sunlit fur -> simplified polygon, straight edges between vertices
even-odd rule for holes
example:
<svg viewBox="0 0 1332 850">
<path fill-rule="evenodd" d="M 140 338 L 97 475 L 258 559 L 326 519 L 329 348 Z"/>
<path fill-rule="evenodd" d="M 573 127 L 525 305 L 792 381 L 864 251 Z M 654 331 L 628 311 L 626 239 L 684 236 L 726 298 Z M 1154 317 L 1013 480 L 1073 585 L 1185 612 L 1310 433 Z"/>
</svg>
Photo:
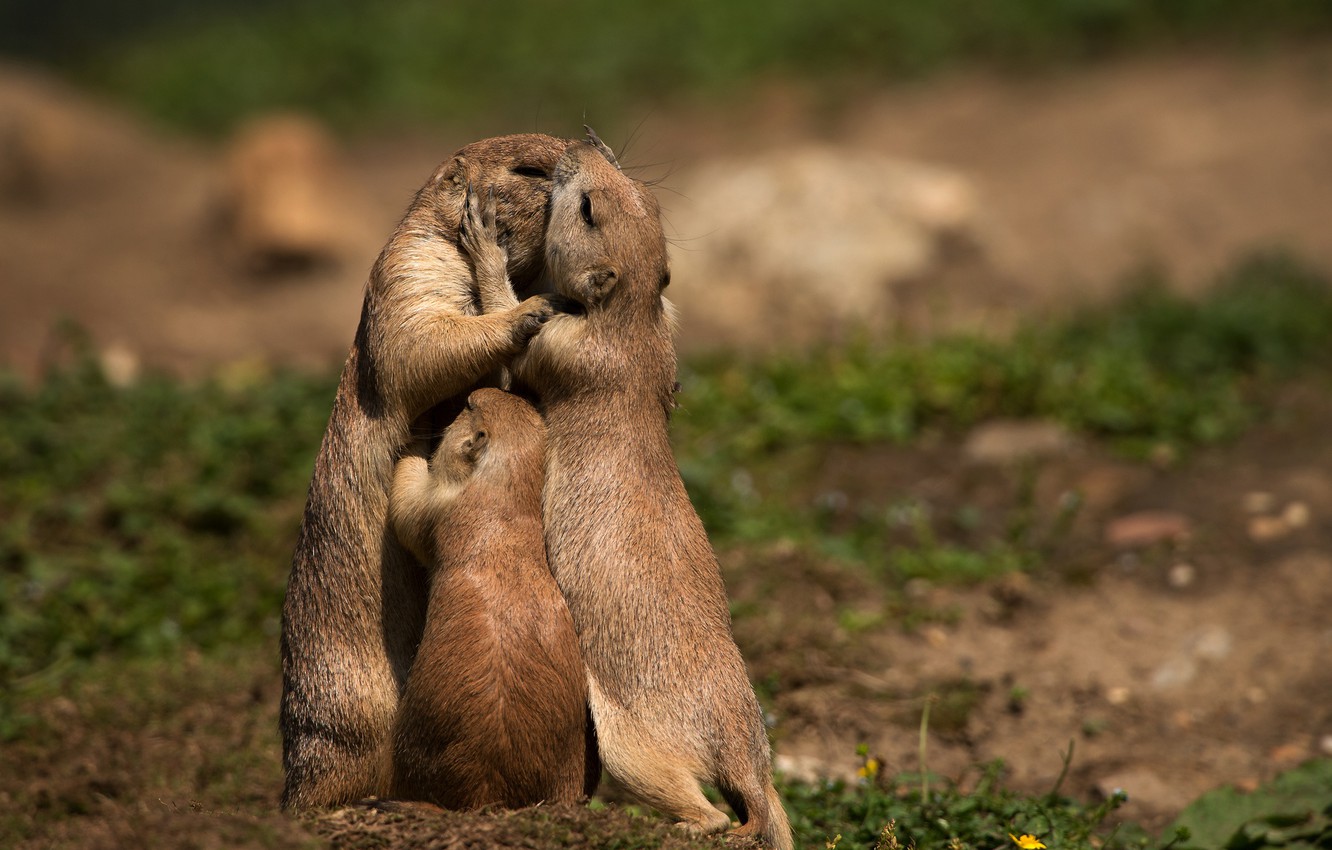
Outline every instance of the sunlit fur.
<svg viewBox="0 0 1332 850">
<path fill-rule="evenodd" d="M 632 793 L 698 832 L 725 830 L 729 820 L 702 795 L 700 783 L 715 784 L 745 823 L 739 832 L 760 836 L 775 849 L 793 846 L 787 818 L 771 781 L 770 750 L 758 705 L 732 634 L 728 606 L 716 558 L 682 482 L 667 435 L 675 381 L 672 316 L 661 292 L 668 280 L 666 245 L 655 200 L 645 187 L 624 175 L 591 144 L 574 144 L 556 166 L 546 249 L 548 271 L 558 292 L 584 304 L 586 315 L 555 316 L 514 366 L 516 375 L 536 391 L 549 428 L 544 510 L 548 557 L 575 621 L 589 675 L 590 700 L 603 762 L 611 774 Z"/>
<path fill-rule="evenodd" d="M 369 278 L 360 322 L 341 380 L 314 470 L 283 609 L 281 730 L 286 778 L 282 801 L 285 808 L 329 806 L 387 792 L 389 779 L 388 738 L 425 621 L 426 577 L 420 564 L 385 528 L 393 466 L 417 420 L 450 420 L 468 391 L 518 354 L 552 311 L 545 297 L 537 297 L 482 316 L 471 266 L 457 244 L 468 184 L 492 188 L 502 227 L 497 234 L 516 291 L 527 294 L 541 275 L 550 170 L 569 142 L 545 136 L 525 135 L 487 140 L 467 146 L 440 167 L 418 194 L 374 265 Z"/>
<path fill-rule="evenodd" d="M 399 708 L 393 735 L 393 769 L 390 793 L 394 798 L 429 802 L 455 810 L 494 805 L 520 807 L 545 802 L 570 802 L 590 792 L 600 774 L 594 746 L 589 746 L 585 672 L 572 619 L 547 564 L 540 511 L 546 431 L 538 413 L 524 400 L 494 388 L 474 391 L 466 408 L 446 431 L 428 466 L 422 448 L 398 461 L 388 513 L 393 531 L 427 566 L 430 588 L 426 626 Z"/>
</svg>

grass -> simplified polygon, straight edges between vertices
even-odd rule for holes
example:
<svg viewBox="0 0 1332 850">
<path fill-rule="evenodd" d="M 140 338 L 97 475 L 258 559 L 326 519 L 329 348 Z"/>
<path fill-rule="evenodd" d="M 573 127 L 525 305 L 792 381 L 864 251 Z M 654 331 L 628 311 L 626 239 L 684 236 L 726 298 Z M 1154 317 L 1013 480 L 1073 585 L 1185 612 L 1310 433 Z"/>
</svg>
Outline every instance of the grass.
<svg viewBox="0 0 1332 850">
<path fill-rule="evenodd" d="M 210 811 L 244 800 L 227 814 L 226 834 L 239 844 L 306 846 L 332 837 L 329 824 L 300 827 L 271 815 L 268 787 L 275 784 L 276 629 L 286 570 L 312 465 L 335 385 L 334 376 L 284 373 L 224 376 L 194 383 L 153 376 L 122 389 L 107 382 L 75 331 L 69 331 L 70 362 L 35 385 L 0 379 L 0 676 L 7 684 L 0 696 L 0 771 L 26 790 L 0 789 L 24 813 L 0 821 L 0 837 L 39 842 L 84 815 L 163 792 L 178 810 L 129 811 L 123 838 L 159 828 L 184 839 L 199 829 L 189 807 L 194 802 Z M 1272 386 L 1332 364 L 1332 285 L 1288 260 L 1265 258 L 1236 266 L 1202 301 L 1188 301 L 1148 285 L 1121 304 L 1048 326 L 1026 328 L 1007 341 L 956 338 L 860 345 L 762 360 L 701 358 L 682 365 L 684 407 L 676 419 L 677 452 L 693 495 L 719 548 L 781 538 L 839 556 L 842 563 L 897 588 L 909 580 L 968 581 L 1035 564 L 1058 516 L 1042 530 L 1024 519 L 977 545 L 959 545 L 923 505 L 900 501 L 838 522 L 792 478 L 828 447 L 843 444 L 905 444 L 959 433 L 995 416 L 1046 417 L 1134 454 L 1165 442 L 1180 451 L 1235 437 L 1260 418 Z M 887 779 L 869 771 L 863 782 L 785 785 L 804 846 L 852 846 L 1007 847 L 1007 833 L 1035 835 L 1051 847 L 1147 846 L 1140 832 L 1104 829 L 1111 807 L 1085 807 L 1056 794 L 1030 798 L 1003 790 L 997 766 L 967 790 L 918 776 Z M 616 822 L 576 825 L 576 832 L 625 847 L 684 846 L 615 809 Z M 1326 828 L 1322 814 L 1297 829 L 1283 819 L 1226 826 L 1275 845 Z M 116 746 L 109 780 L 79 773 L 95 746 Z M 180 755 L 177 742 L 195 740 L 202 730 L 218 738 L 203 761 Z M 521 834 L 552 836 L 575 829 L 557 818 L 555 824 L 512 826 Z M 939 702 L 937 722 L 968 709 L 961 690 L 956 705 Z M 32 785 L 19 767 L 57 761 Z"/>
<path fill-rule="evenodd" d="M 1332 287 L 1289 261 L 1266 259 L 1240 265 L 1199 304 L 1147 288 L 1121 305 L 1058 325 L 1029 328 L 1007 342 L 955 338 L 784 355 L 765 360 L 706 358 L 682 366 L 683 408 L 676 417 L 676 452 L 692 495 L 718 547 L 784 537 L 866 565 L 893 584 L 917 577 L 965 581 L 1030 566 L 1040 557 L 1041 533 L 1020 522 L 980 545 L 959 546 L 936 533 L 940 521 L 909 502 L 868 510 L 845 528 L 834 527 L 818 503 L 801 498 L 796 476 L 811 450 L 843 442 L 909 442 L 933 431 L 958 432 L 991 416 L 1050 417 L 1093 437 L 1120 441 L 1131 452 L 1164 442 L 1183 449 L 1233 437 L 1260 414 L 1265 385 L 1332 359 Z M 155 376 L 123 389 L 111 386 L 86 354 L 32 388 L 10 379 L 0 386 L 0 679 L 22 681 L 64 664 L 101 656 L 158 657 L 190 646 L 204 651 L 272 636 L 304 494 L 335 385 L 334 375 L 272 374 L 239 385 L 220 378 L 193 384 Z"/>
<path fill-rule="evenodd" d="M 900 581 L 914 577 L 985 576 L 1031 565 L 1067 524 L 1078 504 L 1068 503 L 1042 528 L 1020 513 L 1030 506 L 1031 492 L 1018 493 L 1019 513 L 1009 519 L 1005 532 L 980 545 L 958 550 L 937 532 L 946 521 L 965 526 L 970 519 L 931 517 L 926 507 L 908 502 L 862 509 L 848 529 L 831 532 L 826 505 L 805 495 L 800 483 L 819 447 L 838 444 L 908 444 L 928 434 L 959 433 L 984 420 L 1002 417 L 1047 419 L 1116 446 L 1131 456 L 1168 455 L 1233 438 L 1262 415 L 1266 389 L 1302 370 L 1332 364 L 1332 292 L 1327 281 L 1287 259 L 1264 255 L 1236 265 L 1200 303 L 1169 293 L 1159 279 L 1143 275 L 1134 293 L 1114 308 L 1092 311 L 1057 324 L 1028 326 L 1004 341 L 965 336 L 784 354 L 759 361 L 723 356 L 688 362 L 681 367 L 682 407 L 675 418 L 678 453 L 685 480 L 712 534 L 721 541 L 787 538 L 816 542 L 826 550 L 872 566 Z M 906 536 L 910 546 L 893 548 L 889 541 Z"/>
<path fill-rule="evenodd" d="M 1163 4 L 1144 0 L 1061 0 L 1048 2 L 948 0 L 925 4 L 904 0 L 839 0 L 833 3 L 680 0 L 659 4 L 614 4 L 585 0 L 558 3 L 403 0 L 396 2 L 286 0 L 271 4 L 157 0 L 134 12 L 111 15 L 90 0 L 62 0 L 53 15 L 20 9 L 0 14 L 0 49 L 58 63 L 87 82 L 178 126 L 201 131 L 221 131 L 255 110 L 296 107 L 312 110 L 348 127 L 387 119 L 453 121 L 489 116 L 511 124 L 589 115 L 600 125 L 607 116 L 639 118 L 651 103 L 667 98 L 734 95 L 766 79 L 802 80 L 834 98 L 852 81 L 882 81 L 914 77 L 959 64 L 977 63 L 1006 68 L 1046 67 L 1156 46 L 1218 44 L 1248 49 L 1332 31 L 1332 9 L 1318 0 L 1277 0 L 1259 5 L 1238 0 L 1190 0 Z"/>
</svg>

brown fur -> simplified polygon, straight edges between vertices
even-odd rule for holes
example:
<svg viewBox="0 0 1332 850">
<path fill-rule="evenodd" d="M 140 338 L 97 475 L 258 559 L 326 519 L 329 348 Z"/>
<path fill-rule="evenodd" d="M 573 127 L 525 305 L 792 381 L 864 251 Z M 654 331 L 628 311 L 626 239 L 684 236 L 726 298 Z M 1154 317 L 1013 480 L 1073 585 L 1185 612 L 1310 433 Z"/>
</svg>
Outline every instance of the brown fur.
<svg viewBox="0 0 1332 850">
<path fill-rule="evenodd" d="M 452 417 L 469 390 L 520 352 L 554 310 L 545 296 L 518 302 L 501 277 L 488 270 L 489 301 L 509 306 L 482 316 L 472 271 L 457 242 L 468 185 L 491 185 L 503 229 L 498 234 L 506 269 L 519 293 L 530 290 L 540 275 L 550 169 L 569 142 L 543 135 L 499 137 L 469 145 L 440 167 L 419 193 L 371 270 L 360 322 L 316 462 L 283 610 L 281 727 L 286 778 L 282 801 L 286 808 L 330 806 L 388 792 L 388 737 L 425 620 L 426 583 L 421 565 L 386 532 L 388 496 L 394 461 L 409 439 L 413 421 L 435 406 L 432 418 Z"/>
<path fill-rule="evenodd" d="M 589 675 L 590 701 L 603 764 L 630 791 L 695 831 L 721 831 L 729 820 L 701 794 L 700 781 L 717 785 L 744 823 L 739 832 L 763 837 L 775 849 L 792 847 L 789 823 L 771 780 L 770 750 L 758 705 L 731 630 L 728 606 L 718 564 L 674 462 L 668 431 L 675 379 L 672 320 L 662 292 L 668 281 L 667 253 L 657 204 L 645 187 L 627 178 L 596 145 L 572 144 L 556 166 L 546 247 L 547 265 L 557 291 L 585 305 L 585 316 L 555 316 L 513 368 L 539 394 L 549 433 L 544 512 L 548 557 L 575 621 Z"/>
<path fill-rule="evenodd" d="M 588 762 L 586 677 L 573 622 L 547 564 L 540 510 L 546 430 L 537 412 L 524 400 L 496 389 L 480 389 L 470 395 L 467 408 L 446 431 L 428 466 L 423 455 L 405 456 L 397 465 L 389 508 L 390 524 L 401 541 L 428 567 L 430 588 L 426 625 L 393 728 L 393 797 L 430 802 L 454 810 L 496 805 L 511 807 L 578 800 L 591 773 Z"/>
</svg>

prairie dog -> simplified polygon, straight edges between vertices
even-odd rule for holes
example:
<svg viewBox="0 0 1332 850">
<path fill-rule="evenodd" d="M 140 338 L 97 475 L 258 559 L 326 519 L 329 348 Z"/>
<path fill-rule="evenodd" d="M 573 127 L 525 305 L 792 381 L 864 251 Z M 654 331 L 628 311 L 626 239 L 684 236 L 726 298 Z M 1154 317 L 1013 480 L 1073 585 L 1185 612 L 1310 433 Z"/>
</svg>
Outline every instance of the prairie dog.
<svg viewBox="0 0 1332 850">
<path fill-rule="evenodd" d="M 417 453 L 397 462 L 388 515 L 397 537 L 428 567 L 430 589 L 426 625 L 400 704 L 393 734 L 393 773 L 390 792 L 394 798 L 429 802 L 455 810 L 495 805 L 519 807 L 545 802 L 570 802 L 590 791 L 600 773 L 593 746 L 589 748 L 586 676 L 572 619 L 547 564 L 540 514 L 546 430 L 538 413 L 527 401 L 495 388 L 473 391 L 464 410 L 447 430 L 429 462 Z"/>
<path fill-rule="evenodd" d="M 771 755 L 760 709 L 732 634 L 729 611 L 718 563 L 680 477 L 668 436 L 676 369 L 671 308 L 662 296 L 670 276 L 658 205 L 645 187 L 621 173 L 610 151 L 591 133 L 592 143 L 572 143 L 555 166 L 546 243 L 547 269 L 557 292 L 581 304 L 585 314 L 555 316 L 514 364 L 515 374 L 538 394 L 548 430 L 547 467 L 543 496 L 548 558 L 578 631 L 589 680 L 589 697 L 602 761 L 609 772 L 632 793 L 699 833 L 723 830 L 730 821 L 701 794 L 700 783 L 715 783 L 744 823 L 738 833 L 759 836 L 779 850 L 793 846 L 788 820 L 771 780 Z"/>
<path fill-rule="evenodd" d="M 283 608 L 282 639 L 283 692 L 280 717 L 285 775 L 282 806 L 289 809 L 336 805 L 388 793 L 390 730 L 424 625 L 427 589 L 424 569 L 387 529 L 388 497 L 395 461 L 410 437 L 413 422 L 434 408 L 430 416 L 451 418 L 473 386 L 517 355 L 554 311 L 546 295 L 518 302 L 505 277 L 524 295 L 536 284 L 544 264 L 543 244 L 551 170 L 569 142 L 540 134 L 487 139 L 464 147 L 439 167 L 419 193 L 371 269 L 360 321 L 316 461 Z M 502 309 L 482 315 L 472 267 L 457 243 L 469 184 L 490 186 L 502 228 L 495 234 L 504 270 L 486 269 L 488 292 Z"/>
</svg>

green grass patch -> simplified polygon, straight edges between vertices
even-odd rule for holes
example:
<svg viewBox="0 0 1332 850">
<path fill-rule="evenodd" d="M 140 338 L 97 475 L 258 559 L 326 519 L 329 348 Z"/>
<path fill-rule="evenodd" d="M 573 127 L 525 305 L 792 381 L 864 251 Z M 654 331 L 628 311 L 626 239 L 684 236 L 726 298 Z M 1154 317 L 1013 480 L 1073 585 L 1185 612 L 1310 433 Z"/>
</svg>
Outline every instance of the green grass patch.
<svg viewBox="0 0 1332 850">
<path fill-rule="evenodd" d="M 940 520 L 909 504 L 870 506 L 847 527 L 835 525 L 821 505 L 799 495 L 806 454 L 835 443 L 907 443 L 929 431 L 956 432 L 992 416 L 1047 416 L 1094 437 L 1120 441 L 1131 450 L 1163 442 L 1186 448 L 1233 437 L 1261 414 L 1264 387 L 1332 360 L 1332 290 L 1326 281 L 1290 262 L 1268 259 L 1241 265 L 1200 303 L 1148 288 L 1121 305 L 1056 325 L 1030 328 L 1003 342 L 966 338 L 856 346 L 760 359 L 710 357 L 683 363 L 683 408 L 676 417 L 676 450 L 691 493 L 718 546 L 786 538 L 842 560 L 866 565 L 886 582 L 973 580 L 1034 565 L 1059 523 L 1014 522 L 1001 536 L 962 545 L 938 532 Z M 279 373 L 251 379 L 189 382 L 151 376 L 125 389 L 108 384 L 87 354 L 33 386 L 0 379 L 0 678 L 17 685 L 98 656 L 158 658 L 191 646 L 204 651 L 272 639 L 311 467 L 334 395 L 335 377 Z"/>
<path fill-rule="evenodd" d="M 1144 274 L 1124 302 L 1053 324 L 1029 325 L 1005 341 L 965 335 L 926 341 L 852 345 L 754 360 L 723 354 L 683 363 L 681 406 L 675 420 L 677 452 L 687 484 L 710 530 L 719 541 L 783 537 L 814 542 L 831 554 L 876 564 L 899 579 L 953 575 L 979 578 L 1029 566 L 1068 523 L 1077 504 L 1066 505 L 1040 529 L 1030 516 L 1014 515 L 1006 533 L 977 548 L 958 549 L 937 534 L 940 519 L 909 503 L 861 509 L 850 529 L 829 533 L 820 503 L 792 499 L 801 489 L 790 473 L 810 466 L 801 459 L 826 444 L 909 443 L 927 433 L 958 433 L 988 418 L 1046 418 L 1140 456 L 1165 448 L 1170 454 L 1234 438 L 1261 416 L 1270 387 L 1302 371 L 1332 365 L 1332 288 L 1322 276 L 1279 256 L 1261 256 L 1236 266 L 1199 302 L 1170 293 L 1159 278 Z M 910 546 L 894 548 L 888 541 L 904 527 L 913 539 Z"/>
<path fill-rule="evenodd" d="M 64 0 L 59 16 L 0 12 L 0 45 L 11 51 L 59 62 L 86 80 L 178 126 L 207 131 L 221 130 L 253 110 L 298 107 L 314 110 L 344 125 L 359 126 L 382 119 L 447 120 L 489 116 L 528 126 L 543 119 L 564 126 L 586 114 L 599 124 L 609 115 L 637 120 L 655 99 L 732 93 L 771 77 L 808 80 L 835 98 L 848 79 L 876 81 L 908 78 L 967 62 L 1022 69 L 1089 60 L 1129 50 L 1209 43 L 1247 47 L 1332 31 L 1332 8 L 1319 0 L 1218 0 L 1159 3 L 1148 0 L 1052 0 L 1048 2 L 952 0 L 840 0 L 830 3 L 683 0 L 654 4 L 610 4 L 589 0 L 556 3 L 408 0 L 387 4 L 359 0 L 222 3 L 159 0 L 137 12 L 110 16 L 89 0 Z"/>
</svg>

